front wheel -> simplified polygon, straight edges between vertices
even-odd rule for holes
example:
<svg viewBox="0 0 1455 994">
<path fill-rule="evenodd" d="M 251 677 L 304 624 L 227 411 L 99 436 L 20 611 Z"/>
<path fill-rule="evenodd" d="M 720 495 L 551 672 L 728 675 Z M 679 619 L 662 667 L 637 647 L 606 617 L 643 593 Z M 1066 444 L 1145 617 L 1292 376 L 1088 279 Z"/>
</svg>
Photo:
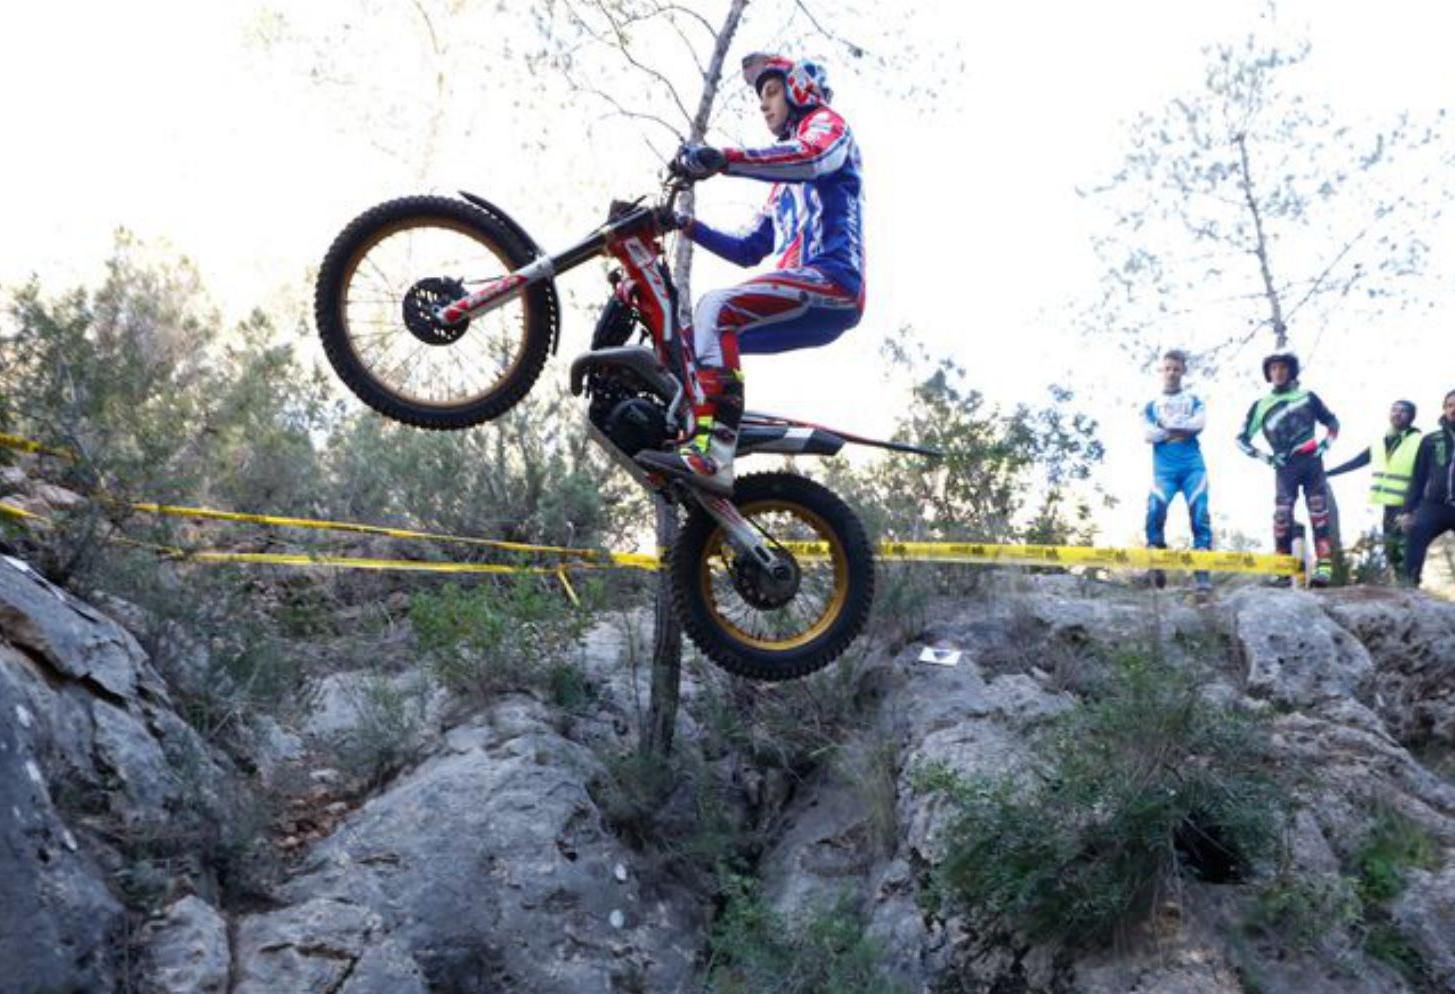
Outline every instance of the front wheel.
<svg viewBox="0 0 1455 994">
<path fill-rule="evenodd" d="M 750 475 L 737 480 L 733 501 L 737 508 L 791 564 L 791 575 L 772 577 L 750 557 L 736 555 L 719 523 L 699 506 L 692 509 L 671 553 L 674 607 L 683 626 L 696 645 L 717 664 L 737 675 L 774 682 L 801 677 L 820 669 L 839 656 L 859 634 L 867 620 L 873 598 L 874 568 L 871 546 L 857 517 L 841 499 L 820 484 L 788 472 Z"/>
<path fill-rule="evenodd" d="M 315 291 L 315 317 L 326 354 L 341 379 L 364 403 L 393 420 L 428 429 L 461 429 L 498 417 L 525 397 L 544 366 L 558 316 L 551 284 L 536 283 L 492 311 L 448 325 L 436 318 L 435 310 L 533 261 L 534 255 L 510 222 L 483 209 L 450 198 L 419 196 L 388 201 L 360 215 L 335 239 L 320 268 Z"/>
</svg>

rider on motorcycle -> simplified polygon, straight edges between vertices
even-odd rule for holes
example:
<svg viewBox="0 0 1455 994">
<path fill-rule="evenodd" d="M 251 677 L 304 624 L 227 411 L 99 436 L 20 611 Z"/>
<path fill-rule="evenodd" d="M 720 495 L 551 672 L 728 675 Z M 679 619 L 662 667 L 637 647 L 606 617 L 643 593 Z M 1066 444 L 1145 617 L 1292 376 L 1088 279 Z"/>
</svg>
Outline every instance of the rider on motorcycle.
<svg viewBox="0 0 1455 994">
<path fill-rule="evenodd" d="M 730 235 L 694 219 L 678 218 L 678 227 L 695 243 L 738 266 L 754 266 L 772 251 L 778 253 L 774 271 L 734 287 L 705 293 L 695 308 L 693 342 L 698 372 L 693 394 L 696 435 L 675 451 L 643 451 L 635 458 L 647 468 L 679 476 L 717 493 L 730 494 L 733 487 L 733 461 L 744 400 L 739 355 L 773 353 L 827 344 L 860 321 L 864 305 L 861 168 L 859 149 L 843 117 L 831 108 L 825 70 L 815 62 L 756 52 L 742 60 L 745 79 L 757 92 L 765 122 L 780 144 L 750 150 L 686 144 L 677 154 L 676 169 L 699 180 L 721 172 L 773 183 L 767 203 L 744 233 Z"/>
</svg>

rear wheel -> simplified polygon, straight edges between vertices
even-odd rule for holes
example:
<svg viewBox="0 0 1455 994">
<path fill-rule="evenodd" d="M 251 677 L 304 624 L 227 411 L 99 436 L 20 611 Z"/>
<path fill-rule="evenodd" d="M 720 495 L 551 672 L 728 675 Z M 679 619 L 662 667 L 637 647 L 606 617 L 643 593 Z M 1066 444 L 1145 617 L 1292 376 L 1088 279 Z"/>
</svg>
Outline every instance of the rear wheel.
<svg viewBox="0 0 1455 994">
<path fill-rule="evenodd" d="M 534 255 L 508 223 L 486 211 L 447 197 L 411 197 L 390 201 L 369 210 L 349 224 L 331 246 L 320 269 L 315 292 L 315 316 L 326 354 L 344 383 L 371 408 L 395 420 L 427 429 L 465 428 L 498 417 L 524 397 L 542 371 L 554 332 L 556 313 L 549 283 L 534 284 L 490 312 L 445 325 L 433 311 L 533 261 Z"/>
<path fill-rule="evenodd" d="M 872 604 L 874 583 L 873 553 L 862 526 L 850 508 L 826 487 L 787 472 L 750 475 L 737 480 L 733 501 L 739 512 L 764 534 L 789 567 L 776 576 L 749 557 L 736 555 L 719 523 L 700 507 L 693 508 L 671 554 L 674 605 L 685 630 L 704 654 L 731 673 L 772 682 L 806 676 L 836 659 L 861 632 Z"/>
</svg>

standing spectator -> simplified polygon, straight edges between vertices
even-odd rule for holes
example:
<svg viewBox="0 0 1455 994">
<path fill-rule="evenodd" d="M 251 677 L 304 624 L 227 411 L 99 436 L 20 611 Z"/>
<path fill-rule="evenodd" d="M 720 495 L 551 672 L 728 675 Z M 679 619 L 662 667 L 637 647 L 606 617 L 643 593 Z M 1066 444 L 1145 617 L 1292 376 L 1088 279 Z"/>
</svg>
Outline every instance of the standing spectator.
<svg viewBox="0 0 1455 994">
<path fill-rule="evenodd" d="M 1432 541 L 1444 532 L 1455 530 L 1455 389 L 1443 398 L 1443 414 L 1436 429 L 1422 437 L 1415 461 L 1413 476 L 1400 521 L 1409 534 L 1405 578 L 1414 586 L 1420 585 L 1422 569 L 1428 548 Z"/>
<path fill-rule="evenodd" d="M 1263 359 L 1263 373 L 1273 390 L 1251 406 L 1236 444 L 1248 455 L 1262 460 L 1275 469 L 1275 501 L 1274 532 L 1276 551 L 1286 555 L 1292 552 L 1294 506 L 1301 488 L 1307 505 L 1314 534 L 1316 564 L 1310 580 L 1312 586 L 1327 586 L 1332 578 L 1329 497 L 1322 456 L 1338 435 L 1338 420 L 1315 394 L 1299 386 L 1299 361 L 1292 353 L 1276 353 Z M 1263 452 L 1252 443 L 1254 434 L 1261 431 L 1272 452 Z M 1316 440 L 1316 424 L 1323 424 L 1327 430 L 1323 441 Z M 1278 577 L 1273 584 L 1287 586 L 1292 582 L 1289 577 Z"/>
<path fill-rule="evenodd" d="M 1369 502 L 1383 508 L 1382 531 L 1387 562 L 1397 578 L 1404 575 L 1405 535 L 1396 521 L 1403 508 L 1410 489 L 1421 433 L 1413 425 L 1416 414 L 1416 404 L 1406 400 L 1398 400 L 1392 405 L 1389 414 L 1390 430 L 1360 454 L 1327 472 L 1327 476 L 1331 478 L 1373 463 Z"/>
<path fill-rule="evenodd" d="M 1153 485 L 1149 495 L 1145 527 L 1147 545 L 1152 548 L 1166 548 L 1165 525 L 1170 505 L 1179 492 L 1183 494 L 1188 508 L 1195 549 L 1210 550 L 1212 545 L 1207 476 L 1198 438 L 1205 425 L 1205 406 L 1200 398 L 1181 387 L 1187 364 L 1185 352 L 1170 349 L 1161 359 L 1162 392 L 1143 407 L 1145 436 L 1153 451 Z M 1194 575 L 1198 594 L 1205 594 L 1212 590 L 1208 571 L 1199 571 Z M 1165 586 L 1165 573 L 1153 569 L 1149 576 L 1155 587 Z"/>
</svg>

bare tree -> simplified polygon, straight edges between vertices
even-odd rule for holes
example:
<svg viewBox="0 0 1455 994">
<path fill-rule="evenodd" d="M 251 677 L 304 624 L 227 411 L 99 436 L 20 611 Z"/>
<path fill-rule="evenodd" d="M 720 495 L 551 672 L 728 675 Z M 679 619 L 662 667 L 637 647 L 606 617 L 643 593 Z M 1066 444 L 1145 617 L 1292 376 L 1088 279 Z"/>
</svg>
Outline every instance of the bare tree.
<svg viewBox="0 0 1455 994">
<path fill-rule="evenodd" d="M 1149 359 L 1173 337 L 1199 352 L 1207 367 L 1215 367 L 1224 353 L 1261 340 L 1281 351 L 1297 336 L 1308 346 L 1330 323 L 1363 324 L 1393 311 L 1428 308 L 1433 302 L 1422 279 L 1431 255 L 1430 233 L 1450 190 L 1446 177 L 1451 162 L 1443 111 L 1426 121 L 1406 113 L 1379 127 L 1359 127 L 1297 89 L 1310 46 L 1279 48 L 1250 37 L 1243 44 L 1210 47 L 1204 87 L 1136 120 L 1123 164 L 1108 180 L 1082 193 L 1109 213 L 1109 230 L 1094 241 L 1102 267 L 1102 291 L 1082 319 L 1088 332 L 1116 336 L 1141 359 Z"/>
</svg>

